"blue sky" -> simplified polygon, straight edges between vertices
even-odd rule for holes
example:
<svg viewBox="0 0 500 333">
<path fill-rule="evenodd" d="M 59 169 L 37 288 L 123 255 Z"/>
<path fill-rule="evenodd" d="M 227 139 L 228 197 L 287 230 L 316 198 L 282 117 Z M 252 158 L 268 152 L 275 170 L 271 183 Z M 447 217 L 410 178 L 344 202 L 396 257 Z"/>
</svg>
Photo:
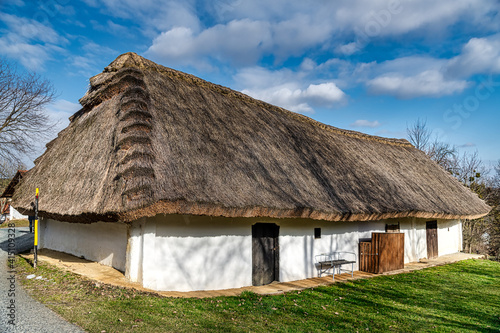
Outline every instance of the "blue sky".
<svg viewBox="0 0 500 333">
<path fill-rule="evenodd" d="M 60 129 L 68 124 L 67 118 L 79 109 L 78 101 L 86 92 L 89 77 L 99 73 L 120 54 L 133 51 L 163 65 L 187 72 L 334 126 L 387 137 L 406 137 L 406 127 L 420 118 L 427 120 L 427 125 L 442 140 L 458 146 L 463 151 L 477 151 L 486 164 L 500 160 L 500 2 L 495 0 L 398 0 L 390 1 L 368 0 L 273 0 L 160 1 L 156 0 L 61 0 L 39 1 L 13 0 L 0 3 L 0 55 L 18 64 L 19 68 L 34 70 L 51 80 L 59 94 L 55 103 L 49 107 L 51 117 L 60 121 Z"/>
</svg>

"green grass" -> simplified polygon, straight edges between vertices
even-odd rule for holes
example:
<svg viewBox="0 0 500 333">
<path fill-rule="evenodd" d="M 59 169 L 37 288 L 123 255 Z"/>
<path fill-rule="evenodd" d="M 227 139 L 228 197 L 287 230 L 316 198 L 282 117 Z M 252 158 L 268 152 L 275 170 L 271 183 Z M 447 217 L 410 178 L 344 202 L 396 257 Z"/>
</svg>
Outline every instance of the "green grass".
<svg viewBox="0 0 500 333">
<path fill-rule="evenodd" d="M 500 332 L 500 263 L 486 260 L 471 260 L 399 275 L 384 276 L 273 296 L 262 296 L 249 292 L 244 292 L 238 297 L 223 297 L 204 299 L 184 299 L 166 298 L 126 289 L 101 285 L 43 263 L 38 266 L 36 273 L 49 280 L 26 280 L 24 276 L 35 272 L 26 259 L 18 258 L 17 262 L 19 279 L 31 294 L 67 319 L 79 325 L 89 332 L 310 332 L 341 331 L 448 332 Z"/>
<path fill-rule="evenodd" d="M 13 220 L 15 221 L 10 221 L 6 222 L 1 225 L 0 224 L 0 228 L 6 228 L 11 227 L 12 223 L 16 224 L 15 225 L 15 227 L 29 227 L 29 221 L 27 220 Z"/>
</svg>

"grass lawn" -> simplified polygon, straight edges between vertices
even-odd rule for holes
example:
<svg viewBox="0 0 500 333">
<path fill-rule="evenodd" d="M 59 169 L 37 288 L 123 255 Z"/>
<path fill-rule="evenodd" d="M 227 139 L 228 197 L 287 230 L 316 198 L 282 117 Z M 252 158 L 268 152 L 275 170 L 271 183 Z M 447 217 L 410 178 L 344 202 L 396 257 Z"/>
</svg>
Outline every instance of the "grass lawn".
<svg viewBox="0 0 500 333">
<path fill-rule="evenodd" d="M 10 224 L 14 223 L 15 225 L 15 227 L 29 227 L 29 221 L 27 220 L 16 220 L 12 221 L 4 222 L 1 226 L 0 224 L 0 228 L 7 228 L 9 225 Z"/>
<path fill-rule="evenodd" d="M 141 292 L 97 284 L 74 274 L 62 271 L 44 263 L 39 264 L 36 273 L 25 259 L 17 258 L 18 278 L 33 297 L 41 301 L 70 321 L 79 325 L 89 332 L 293 332 L 357 331 L 432 332 L 500 332 L 500 263 L 486 260 L 468 260 L 453 264 L 392 276 L 384 276 L 273 296 L 261 296 L 246 291 L 238 297 L 224 297 L 204 299 L 185 299 L 165 298 Z M 34 273 L 48 280 L 25 279 L 26 275 Z"/>
</svg>

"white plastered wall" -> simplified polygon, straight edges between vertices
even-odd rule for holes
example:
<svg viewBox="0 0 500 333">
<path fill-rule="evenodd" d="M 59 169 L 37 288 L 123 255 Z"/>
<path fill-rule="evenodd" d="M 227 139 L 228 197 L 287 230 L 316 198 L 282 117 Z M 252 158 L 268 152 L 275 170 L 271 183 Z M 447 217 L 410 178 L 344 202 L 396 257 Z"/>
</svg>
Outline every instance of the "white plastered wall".
<svg viewBox="0 0 500 333">
<path fill-rule="evenodd" d="M 355 252 L 359 263 L 359 241 L 370 239 L 373 232 L 385 232 L 385 224 L 400 224 L 400 232 L 405 233 L 404 263 L 417 261 L 427 256 L 426 237 L 426 220 L 411 218 L 362 222 L 326 222 L 306 220 L 290 220 L 280 224 L 280 281 L 284 282 L 313 277 L 317 276 L 317 272 L 314 266 L 315 255 L 322 253 L 341 251 Z M 314 228 L 321 228 L 321 239 L 314 239 Z M 449 233 L 448 237 L 459 237 Z M 353 268 L 358 269 L 358 264 Z"/>
<path fill-rule="evenodd" d="M 28 219 L 28 216 L 22 214 L 18 211 L 11 205 L 10 207 L 9 214 L 9 219 L 12 220 Z"/>
<path fill-rule="evenodd" d="M 125 265 L 127 245 L 127 225 L 122 223 L 100 222 L 86 224 L 62 222 L 49 219 L 41 219 L 39 230 L 39 248 L 45 248 L 67 253 L 106 265 L 111 266 L 121 271 L 125 271 Z"/>
<path fill-rule="evenodd" d="M 371 238 L 371 232 L 383 232 L 385 229 L 385 225 L 382 221 L 366 222 L 328 222 L 299 219 L 278 223 L 280 226 L 280 281 L 285 282 L 307 278 L 316 277 L 318 273 L 315 267 L 315 256 L 322 253 L 335 252 L 354 252 L 359 259 L 359 238 Z M 314 238 L 314 228 L 321 228 L 321 238 L 317 239 Z M 358 270 L 357 263 L 353 269 Z"/>
<path fill-rule="evenodd" d="M 189 291 L 194 290 L 211 290 L 242 287 L 252 285 L 252 225 L 256 223 L 274 223 L 280 226 L 279 242 L 280 246 L 280 281 L 285 282 L 318 276 L 314 264 L 314 256 L 323 252 L 342 251 L 355 252 L 359 259 L 359 241 L 371 237 L 371 232 L 385 232 L 385 224 L 400 223 L 400 229 L 405 235 L 405 263 L 418 260 L 427 256 L 425 220 L 414 218 L 365 222 L 330 222 L 300 219 L 224 218 L 214 218 L 199 216 L 169 215 L 159 215 L 152 218 L 143 218 L 130 224 L 97 222 L 89 224 L 69 223 L 46 219 L 40 221 L 40 233 L 39 248 L 47 248 L 71 254 L 114 267 L 125 272 L 130 280 L 140 282 L 146 287 L 156 290 Z M 462 237 L 461 221 L 439 220 L 438 225 L 438 246 L 439 256 L 461 251 Z M 314 228 L 321 228 L 321 239 L 314 239 Z"/>
<path fill-rule="evenodd" d="M 15 220 L 28 219 L 28 216 L 23 214 L 17 210 L 11 205 L 9 205 L 9 212 L 8 217 L 10 221 Z M 8 199 L 9 203 L 13 200 L 9 199 Z"/>
<path fill-rule="evenodd" d="M 462 224 L 460 220 L 438 220 L 438 256 L 455 253 L 462 250 Z"/>
<path fill-rule="evenodd" d="M 405 219 L 402 219 L 389 222 L 392 223 L 400 222 L 400 232 L 403 232 L 405 234 L 404 241 L 405 246 L 404 257 L 404 263 L 414 262 L 419 260 L 419 259 L 427 257 L 426 229 L 426 220 L 419 219 L 413 218 L 409 218 Z"/>
<path fill-rule="evenodd" d="M 359 261 L 359 241 L 369 239 L 372 232 L 384 232 L 386 224 L 400 223 L 400 231 L 405 234 L 405 263 L 416 261 L 427 256 L 426 237 L 426 220 L 413 218 L 363 222 L 330 222 L 301 219 L 224 218 L 180 215 L 160 215 L 153 218 L 144 218 L 131 224 L 129 235 L 126 275 L 130 280 L 140 282 L 146 287 L 156 290 L 189 291 L 196 290 L 211 290 L 242 287 L 252 285 L 252 225 L 256 223 L 274 223 L 280 226 L 279 236 L 280 254 L 279 280 L 285 282 L 314 277 L 318 274 L 314 265 L 315 255 L 326 252 L 341 251 L 355 252 Z M 458 252 L 461 241 L 461 230 L 459 221 L 440 221 L 438 234 L 439 254 Z M 314 239 L 314 228 L 321 228 L 321 239 Z"/>
<path fill-rule="evenodd" d="M 247 219 L 215 218 L 183 215 L 159 215 L 152 218 L 146 218 L 132 223 L 130 231 L 129 250 L 126 275 L 130 280 L 142 283 L 144 287 L 156 290 L 189 291 L 196 290 L 211 290 L 233 288 L 251 285 L 252 281 L 252 262 L 251 221 Z"/>
</svg>

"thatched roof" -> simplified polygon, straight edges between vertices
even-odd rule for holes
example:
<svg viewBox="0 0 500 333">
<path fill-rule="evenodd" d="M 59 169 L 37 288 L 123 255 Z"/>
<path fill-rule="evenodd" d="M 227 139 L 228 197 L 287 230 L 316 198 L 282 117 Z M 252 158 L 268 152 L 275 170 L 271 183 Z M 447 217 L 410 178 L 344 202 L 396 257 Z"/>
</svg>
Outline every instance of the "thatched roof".
<svg viewBox="0 0 500 333">
<path fill-rule="evenodd" d="M 18 170 L 14 176 L 7 185 L 6 187 L 0 196 L 0 198 L 10 198 L 13 196 L 15 187 L 19 182 L 27 171 L 25 170 Z"/>
<path fill-rule="evenodd" d="M 35 166 L 24 178 L 14 195 L 15 206 L 29 210 L 36 186 L 40 188 L 40 214 L 67 221 L 130 221 L 141 217 L 172 213 L 235 217 L 301 217 L 333 221 L 344 220 L 371 220 L 400 217 L 447 218 L 472 218 L 485 215 L 490 209 L 484 202 L 422 153 L 405 140 L 388 139 L 340 129 L 320 123 L 309 118 L 257 100 L 238 92 L 156 64 L 133 53 L 128 53 L 120 56 L 100 74 L 90 79 L 90 89 L 80 101 L 83 108 L 70 118 L 71 122 L 47 147 L 46 152 L 35 161 Z"/>
</svg>

